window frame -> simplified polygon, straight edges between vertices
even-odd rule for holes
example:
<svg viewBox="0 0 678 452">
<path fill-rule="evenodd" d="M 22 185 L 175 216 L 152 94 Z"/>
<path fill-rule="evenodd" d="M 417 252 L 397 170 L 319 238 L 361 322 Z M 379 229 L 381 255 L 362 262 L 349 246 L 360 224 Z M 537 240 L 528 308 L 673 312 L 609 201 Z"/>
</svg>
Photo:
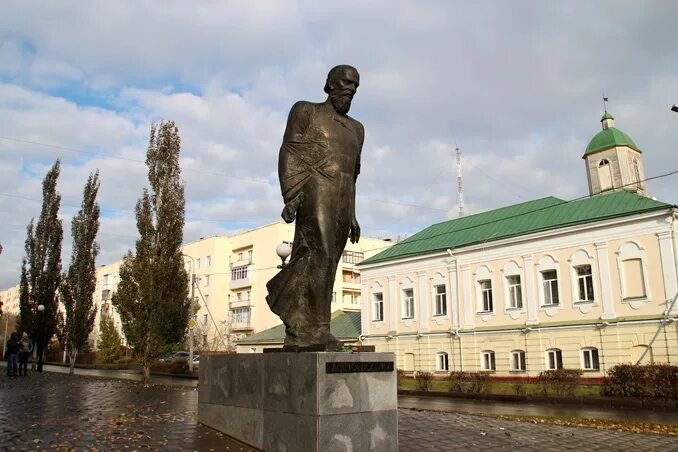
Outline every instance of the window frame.
<svg viewBox="0 0 678 452">
<path fill-rule="evenodd" d="M 447 287 L 445 283 L 433 285 L 434 312 L 433 316 L 447 316 L 448 312 L 447 293 Z M 443 292 L 441 294 L 438 290 L 442 288 Z M 442 305 L 442 309 L 440 309 Z"/>
<path fill-rule="evenodd" d="M 558 273 L 556 269 L 547 269 L 539 272 L 542 284 L 542 293 L 541 293 L 543 302 L 541 306 L 560 306 L 559 289 Z M 543 274 L 552 272 L 556 275 L 554 279 L 546 279 Z M 548 284 L 549 301 L 548 304 L 546 298 L 547 289 Z M 555 284 L 555 291 L 556 299 L 554 303 L 553 299 L 554 294 L 553 287 Z"/>
<path fill-rule="evenodd" d="M 436 372 L 449 372 L 449 354 L 446 352 L 437 352 L 436 355 Z"/>
<path fill-rule="evenodd" d="M 414 288 L 409 287 L 401 289 L 402 303 L 402 309 L 401 318 L 404 320 L 410 320 L 415 318 L 415 303 Z M 411 296 L 406 295 L 409 292 L 411 292 Z"/>
<path fill-rule="evenodd" d="M 480 352 L 480 370 L 484 372 L 496 372 L 496 355 L 494 350 L 484 350 Z"/>
<path fill-rule="evenodd" d="M 564 369 L 563 365 L 562 350 L 558 348 L 550 348 L 545 351 L 545 366 L 546 370 L 555 370 Z M 552 362 L 555 367 L 551 366 Z M 553 356 L 553 359 L 550 358 Z"/>
<path fill-rule="evenodd" d="M 479 301 L 483 308 L 479 313 L 493 313 L 494 309 L 493 290 L 491 277 L 487 279 L 478 280 L 480 296 L 480 300 Z M 490 287 L 483 287 L 486 282 Z"/>
<path fill-rule="evenodd" d="M 509 364 L 511 372 L 527 372 L 526 359 L 526 353 L 524 350 L 517 349 L 509 351 Z M 515 363 L 514 358 L 516 355 L 518 358 L 517 360 L 518 366 L 514 366 Z"/>
<path fill-rule="evenodd" d="M 596 291 L 594 287 L 593 268 L 592 264 L 581 264 L 573 267 L 576 279 L 576 283 L 575 285 L 577 289 L 575 303 L 595 303 L 596 299 L 595 297 Z M 588 269 L 588 273 L 580 273 L 583 269 Z M 581 296 L 587 297 L 585 299 Z"/>
<path fill-rule="evenodd" d="M 524 305 L 523 301 L 522 278 L 520 274 L 510 274 L 505 277 L 506 281 L 508 296 L 508 304 L 507 309 L 516 310 L 522 310 Z M 517 278 L 518 282 L 516 283 L 511 283 L 511 278 Z"/>
<path fill-rule="evenodd" d="M 600 372 L 600 352 L 598 348 L 594 347 L 586 347 L 581 349 L 581 368 L 586 371 L 596 372 Z M 588 361 L 588 367 L 587 364 L 587 359 Z"/>
<path fill-rule="evenodd" d="M 383 292 L 374 292 L 372 295 L 372 313 L 373 311 L 372 320 L 374 322 L 384 322 L 384 307 Z M 378 296 L 381 299 L 377 299 Z"/>
</svg>

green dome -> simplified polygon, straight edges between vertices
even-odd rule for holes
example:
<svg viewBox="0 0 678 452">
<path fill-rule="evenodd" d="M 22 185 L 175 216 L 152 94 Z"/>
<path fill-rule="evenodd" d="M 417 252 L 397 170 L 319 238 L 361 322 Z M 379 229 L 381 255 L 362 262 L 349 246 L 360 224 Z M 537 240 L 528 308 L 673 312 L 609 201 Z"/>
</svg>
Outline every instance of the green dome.
<svg viewBox="0 0 678 452">
<path fill-rule="evenodd" d="M 601 122 L 607 119 L 614 119 L 614 118 L 611 114 L 606 111 L 605 112 L 601 119 Z"/>
<path fill-rule="evenodd" d="M 625 133 L 614 127 L 609 127 L 595 135 L 588 145 L 585 152 L 584 157 L 617 146 L 627 146 L 639 152 L 641 152 L 633 140 Z"/>
</svg>

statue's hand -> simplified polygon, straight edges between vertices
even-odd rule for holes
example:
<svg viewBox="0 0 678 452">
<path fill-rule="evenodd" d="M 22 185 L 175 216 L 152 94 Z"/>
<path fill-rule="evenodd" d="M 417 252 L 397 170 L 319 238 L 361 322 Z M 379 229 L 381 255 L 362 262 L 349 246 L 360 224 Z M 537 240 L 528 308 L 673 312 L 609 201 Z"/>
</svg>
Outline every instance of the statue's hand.
<svg viewBox="0 0 678 452">
<path fill-rule="evenodd" d="M 281 215 L 286 223 L 292 223 L 295 219 L 298 209 L 302 202 L 303 198 L 303 191 L 294 198 L 287 203 L 284 208 Z"/>
<path fill-rule="evenodd" d="M 349 236 L 350 237 L 351 243 L 356 243 L 359 241 L 360 235 L 360 226 L 354 216 L 351 221 Z"/>
</svg>

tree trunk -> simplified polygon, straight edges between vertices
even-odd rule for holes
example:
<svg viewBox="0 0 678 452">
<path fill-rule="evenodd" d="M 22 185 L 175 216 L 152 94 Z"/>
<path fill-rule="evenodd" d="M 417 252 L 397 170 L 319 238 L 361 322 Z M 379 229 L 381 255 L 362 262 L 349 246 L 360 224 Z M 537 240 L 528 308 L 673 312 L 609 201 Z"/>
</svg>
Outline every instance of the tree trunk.
<svg viewBox="0 0 678 452">
<path fill-rule="evenodd" d="M 147 383 L 150 378 L 150 366 L 148 363 L 144 363 L 143 366 L 143 382 L 146 383 Z"/>
<path fill-rule="evenodd" d="M 74 375 L 74 371 L 75 363 L 78 351 L 77 349 L 73 348 L 72 348 L 69 353 L 70 367 L 69 375 Z"/>
</svg>

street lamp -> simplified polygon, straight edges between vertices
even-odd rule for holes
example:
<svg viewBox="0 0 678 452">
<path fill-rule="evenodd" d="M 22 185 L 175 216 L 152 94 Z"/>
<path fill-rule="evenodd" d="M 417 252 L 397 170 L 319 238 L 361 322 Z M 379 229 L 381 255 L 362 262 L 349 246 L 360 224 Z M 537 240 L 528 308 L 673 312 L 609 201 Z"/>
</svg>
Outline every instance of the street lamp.
<svg viewBox="0 0 678 452">
<path fill-rule="evenodd" d="M 42 304 L 40 304 L 36 307 L 40 314 L 38 318 L 39 318 L 39 326 L 38 331 L 39 335 L 37 343 L 37 352 L 38 356 L 37 369 L 38 372 L 42 372 L 43 368 L 43 352 L 44 330 L 44 315 L 45 306 Z"/>
<path fill-rule="evenodd" d="M 283 242 L 276 246 L 276 254 L 281 258 L 281 264 L 276 268 L 282 269 L 286 264 L 286 259 L 290 256 L 292 249 L 292 245 L 288 242 Z"/>
</svg>

